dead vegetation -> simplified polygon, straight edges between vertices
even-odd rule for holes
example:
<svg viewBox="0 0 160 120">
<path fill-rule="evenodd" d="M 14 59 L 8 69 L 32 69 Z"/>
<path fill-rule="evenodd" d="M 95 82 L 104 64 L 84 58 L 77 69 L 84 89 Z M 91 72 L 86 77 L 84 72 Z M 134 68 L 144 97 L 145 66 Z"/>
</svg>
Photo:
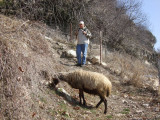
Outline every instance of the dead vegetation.
<svg viewBox="0 0 160 120">
<path fill-rule="evenodd" d="M 31 94 L 35 94 L 35 96 L 41 96 L 43 92 L 40 92 L 41 84 L 44 81 L 50 79 L 45 77 L 40 77 L 40 71 L 54 72 L 56 70 L 56 60 L 51 58 L 56 58 L 54 50 L 51 51 L 50 43 L 45 41 L 46 29 L 45 27 L 38 24 L 30 23 L 30 21 L 26 21 L 20 20 L 14 18 L 10 18 L 0 15 L 0 30 L 1 28 L 0 35 L 0 55 L 1 53 L 0 62 L 0 71 L 1 99 L 0 97 L 1 103 L 1 111 L 3 119 L 31 119 L 34 112 L 38 110 L 34 99 Z M 41 114 L 36 118 L 41 117 L 46 115 Z M 58 34 L 53 31 L 49 34 Z M 57 39 L 55 38 L 59 36 L 57 35 L 52 39 Z M 36 109 L 31 109 L 34 108 Z"/>
<path fill-rule="evenodd" d="M 10 119 L 13 120 L 29 120 L 33 119 L 38 120 L 66 119 L 81 120 L 86 119 L 90 120 L 93 119 L 97 120 L 110 119 L 116 120 L 123 119 L 121 120 L 132 119 L 160 119 L 159 113 L 160 111 L 159 103 L 159 99 L 155 98 L 151 92 L 145 91 L 147 89 L 141 89 L 132 85 L 132 81 L 129 85 L 122 85 L 121 81 L 124 75 L 126 75 L 128 71 L 134 74 L 128 79 L 133 81 L 142 80 L 138 77 L 144 74 L 153 73 L 152 75 L 157 74 L 154 68 L 155 67 L 143 65 L 143 63 L 117 53 L 113 53 L 107 56 L 106 62 L 108 65 L 108 69 L 97 65 L 89 65 L 83 68 L 87 70 L 94 71 L 102 73 L 110 78 L 113 85 L 113 89 L 111 97 L 108 100 L 108 114 L 103 116 L 103 105 L 101 105 L 99 109 L 95 109 L 93 105 L 99 101 L 99 98 L 85 94 L 87 101 L 87 106 L 80 106 L 78 103 L 78 91 L 63 83 L 58 86 L 67 91 L 71 98 L 71 102 L 66 98 L 64 93 L 61 94 L 51 87 L 48 86 L 49 81 L 51 81 L 53 74 L 57 72 L 68 71 L 72 69 L 77 69 L 77 67 L 73 66 L 74 60 L 70 59 L 60 58 L 59 52 L 60 54 L 63 49 L 68 49 L 68 43 L 66 42 L 64 37 L 59 30 L 54 30 L 41 23 L 36 23 L 32 21 L 24 20 L 20 20 L 16 18 L 7 17 L 3 15 L 0 15 L 0 110 L 0 117 L 4 120 Z M 121 68 L 121 72 L 116 72 L 117 68 Z"/>
<path fill-rule="evenodd" d="M 153 91 L 157 91 L 159 83 L 158 82 L 158 73 L 157 68 L 153 65 L 147 62 L 148 61 L 139 60 L 132 56 L 126 55 L 122 53 L 114 52 L 116 53 L 107 54 L 105 57 L 107 65 L 108 68 L 116 75 L 121 77 L 121 84 L 132 85 L 136 86 L 137 87 L 144 88 Z"/>
</svg>

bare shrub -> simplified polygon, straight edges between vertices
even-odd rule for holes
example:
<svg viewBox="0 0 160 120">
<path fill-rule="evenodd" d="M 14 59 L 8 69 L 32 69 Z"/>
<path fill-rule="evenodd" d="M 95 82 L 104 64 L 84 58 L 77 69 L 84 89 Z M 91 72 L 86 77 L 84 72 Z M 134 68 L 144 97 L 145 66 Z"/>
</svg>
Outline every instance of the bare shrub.
<svg viewBox="0 0 160 120">
<path fill-rule="evenodd" d="M 1 54 L 0 61 L 0 103 L 2 104 L 0 104 L 2 115 L 5 115 L 1 118 L 5 119 L 6 118 L 14 119 L 12 115 L 13 114 L 13 110 L 12 112 L 9 110 L 13 109 L 14 104 L 12 96 L 15 94 L 16 84 L 15 79 L 12 79 L 15 77 L 16 71 L 17 70 L 11 70 L 16 67 L 13 66 L 16 66 L 15 62 L 15 58 L 14 60 L 12 53 L 11 55 L 10 51 L 3 41 L 0 41 L 0 50 Z"/>
<path fill-rule="evenodd" d="M 129 84 L 133 85 L 137 87 L 144 88 L 148 88 L 154 84 L 154 79 L 156 80 L 157 78 L 153 78 L 153 76 L 157 76 L 157 72 L 155 67 L 154 66 L 145 64 L 145 62 L 140 60 L 138 60 L 135 58 L 124 54 L 120 54 L 116 52 L 112 52 L 114 53 L 111 53 L 106 56 L 106 60 L 107 66 L 113 73 L 121 77 L 122 78 L 120 82 L 123 84 Z"/>
<path fill-rule="evenodd" d="M 47 70 L 47 72 L 56 69 L 61 69 L 59 64 L 56 66 L 54 51 L 51 47 L 53 42 L 55 42 L 59 40 L 63 41 L 66 39 L 60 38 L 60 32 L 55 30 L 51 30 L 43 24 L 39 23 L 35 23 L 28 20 L 20 20 L 16 18 L 9 18 L 0 14 L 0 111 L 0 115 L 2 119 L 12 119 L 10 120 L 19 119 L 19 120 L 26 119 L 32 119 L 32 113 L 40 110 L 36 104 L 35 106 L 35 98 L 38 100 L 37 93 L 42 95 L 42 91 L 39 90 L 40 86 L 40 82 L 42 82 L 46 79 L 47 80 L 48 78 L 43 78 L 39 77 L 39 71 L 43 70 L 43 71 Z M 43 114 L 36 115 L 38 120 L 39 115 L 40 116 L 46 115 L 42 113 Z M 31 95 L 36 94 L 34 100 Z M 46 36 L 51 39 L 50 40 L 46 39 Z"/>
</svg>

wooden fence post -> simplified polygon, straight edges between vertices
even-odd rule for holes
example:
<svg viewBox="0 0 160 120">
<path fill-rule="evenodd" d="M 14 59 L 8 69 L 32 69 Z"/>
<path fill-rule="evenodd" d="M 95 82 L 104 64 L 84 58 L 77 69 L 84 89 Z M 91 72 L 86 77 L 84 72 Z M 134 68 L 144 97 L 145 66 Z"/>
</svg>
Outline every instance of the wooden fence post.
<svg viewBox="0 0 160 120">
<path fill-rule="evenodd" d="M 72 41 L 72 21 L 70 24 L 70 41 Z"/>
<path fill-rule="evenodd" d="M 100 64 L 102 64 L 102 31 L 100 31 Z"/>
</svg>

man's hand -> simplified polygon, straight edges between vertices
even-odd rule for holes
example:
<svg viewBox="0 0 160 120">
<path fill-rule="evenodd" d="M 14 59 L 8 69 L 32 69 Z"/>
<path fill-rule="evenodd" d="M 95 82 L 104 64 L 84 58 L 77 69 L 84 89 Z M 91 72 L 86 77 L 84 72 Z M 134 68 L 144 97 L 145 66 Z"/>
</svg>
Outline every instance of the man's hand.
<svg viewBox="0 0 160 120">
<path fill-rule="evenodd" d="M 87 35 L 86 34 L 88 33 L 84 31 L 83 34 Z"/>
</svg>

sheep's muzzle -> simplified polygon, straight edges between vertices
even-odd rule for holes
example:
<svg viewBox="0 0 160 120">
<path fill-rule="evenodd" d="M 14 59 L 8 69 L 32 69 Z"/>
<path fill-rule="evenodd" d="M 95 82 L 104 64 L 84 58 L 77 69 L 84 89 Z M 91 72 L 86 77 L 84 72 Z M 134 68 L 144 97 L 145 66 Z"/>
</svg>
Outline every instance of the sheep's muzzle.
<svg viewBox="0 0 160 120">
<path fill-rule="evenodd" d="M 60 79 L 56 78 L 51 79 L 53 80 L 53 84 L 56 86 L 59 82 L 59 80 Z"/>
</svg>

